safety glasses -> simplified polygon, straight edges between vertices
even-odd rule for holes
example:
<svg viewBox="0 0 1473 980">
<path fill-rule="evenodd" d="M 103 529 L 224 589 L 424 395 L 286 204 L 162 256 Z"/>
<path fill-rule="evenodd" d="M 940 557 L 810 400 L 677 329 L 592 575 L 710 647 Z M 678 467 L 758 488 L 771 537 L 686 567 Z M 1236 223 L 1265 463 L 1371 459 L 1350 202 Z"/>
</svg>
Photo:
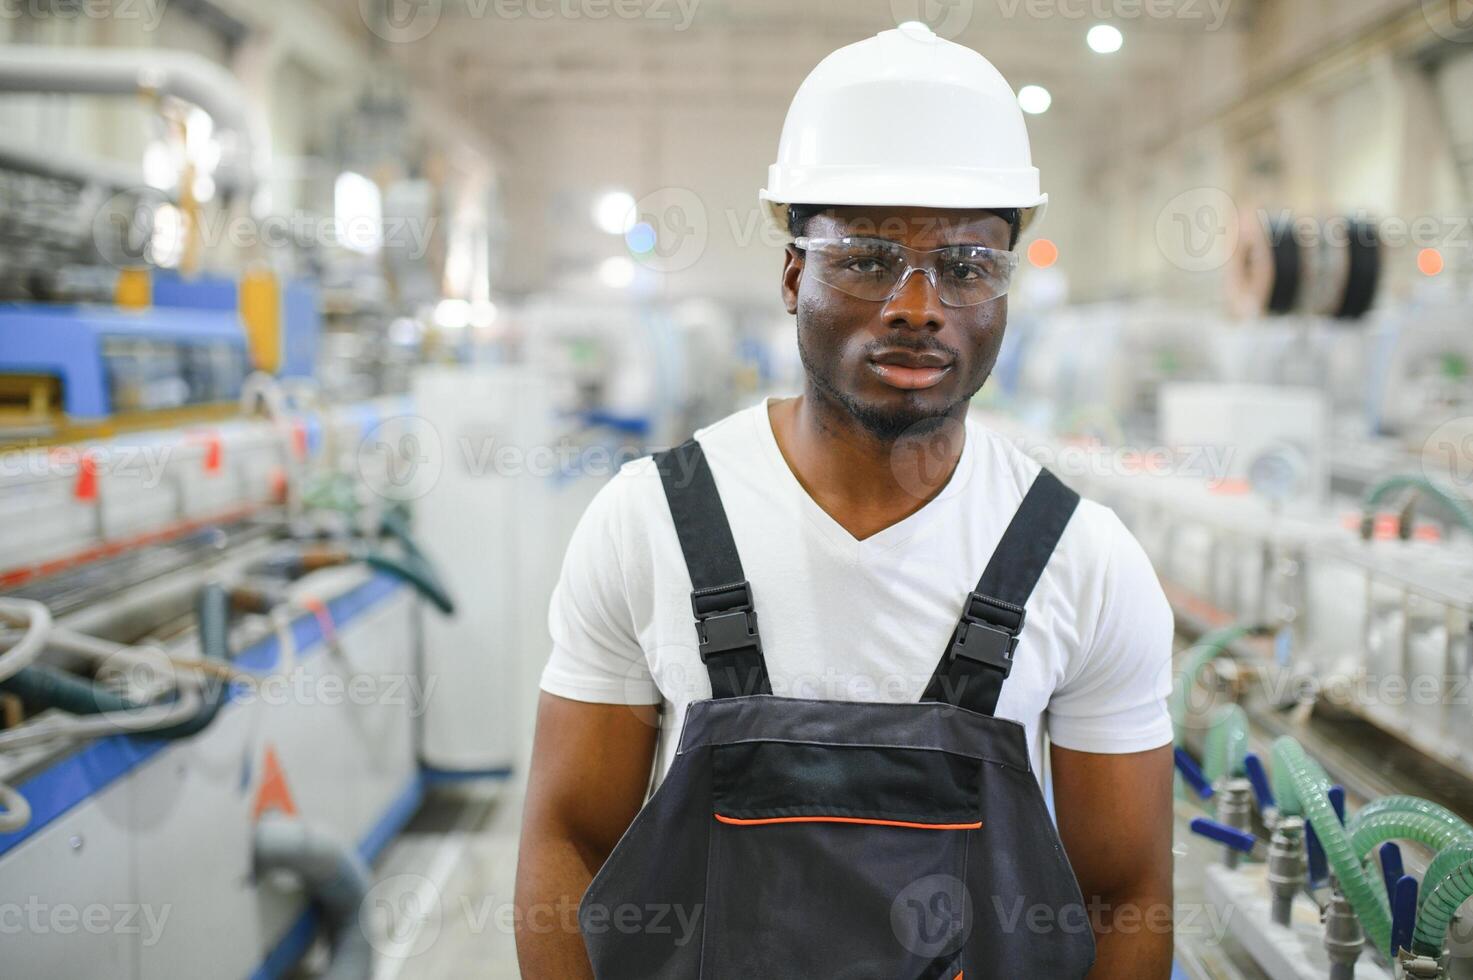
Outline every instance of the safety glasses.
<svg viewBox="0 0 1473 980">
<path fill-rule="evenodd" d="M 794 245 L 805 253 L 804 273 L 811 272 L 817 280 L 857 299 L 882 302 L 894 296 L 914 271 L 926 276 L 943 304 L 953 307 L 974 306 L 1005 295 L 1019 260 L 1019 253 L 976 245 L 955 245 L 920 251 L 886 239 L 866 237 L 814 238 L 803 236 L 796 239 Z"/>
</svg>

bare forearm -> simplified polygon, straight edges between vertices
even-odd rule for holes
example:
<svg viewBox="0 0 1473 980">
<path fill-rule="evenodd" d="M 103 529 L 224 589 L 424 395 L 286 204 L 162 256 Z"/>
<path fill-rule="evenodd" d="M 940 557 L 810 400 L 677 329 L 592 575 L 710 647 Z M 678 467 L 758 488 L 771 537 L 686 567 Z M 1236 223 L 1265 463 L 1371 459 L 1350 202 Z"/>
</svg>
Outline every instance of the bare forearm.
<svg viewBox="0 0 1473 980">
<path fill-rule="evenodd" d="M 592 980 L 593 974 L 578 925 L 578 905 L 594 874 L 588 859 L 570 839 L 548 836 L 523 840 L 518 869 L 515 897 L 515 923 L 518 960 L 523 980 Z"/>
<path fill-rule="evenodd" d="M 1097 899 L 1091 902 L 1090 915 L 1096 939 L 1096 960 L 1087 980 L 1165 980 L 1170 976 L 1173 954 L 1173 912 L 1171 891 L 1156 888 Z"/>
</svg>

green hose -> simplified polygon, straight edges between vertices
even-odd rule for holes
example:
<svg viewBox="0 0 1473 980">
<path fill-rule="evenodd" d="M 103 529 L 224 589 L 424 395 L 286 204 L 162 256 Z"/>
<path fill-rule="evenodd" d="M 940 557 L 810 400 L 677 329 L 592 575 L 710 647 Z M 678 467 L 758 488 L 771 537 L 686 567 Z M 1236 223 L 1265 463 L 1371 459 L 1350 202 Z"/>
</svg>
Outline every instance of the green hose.
<svg viewBox="0 0 1473 980">
<path fill-rule="evenodd" d="M 455 605 L 447 590 L 442 586 L 426 561 L 409 554 L 399 559 L 371 549 L 364 552 L 361 557 L 369 566 L 395 576 L 407 582 L 446 615 L 454 615 Z"/>
<path fill-rule="evenodd" d="M 1383 842 L 1395 840 L 1410 840 L 1423 844 L 1435 852 L 1463 841 L 1473 842 L 1473 827 L 1440 805 L 1413 796 L 1389 796 L 1373 801 L 1354 815 L 1346 824 L 1353 850 L 1363 860 Z"/>
<path fill-rule="evenodd" d="M 1385 498 L 1396 491 L 1410 487 L 1421 491 L 1440 501 L 1465 529 L 1473 532 L 1473 504 L 1449 490 L 1420 475 L 1398 474 L 1381 481 L 1369 490 L 1363 503 L 1362 536 L 1369 540 L 1374 530 L 1374 508 Z"/>
<path fill-rule="evenodd" d="M 425 556 L 413 538 L 410 527 L 409 514 L 401 507 L 396 506 L 385 509 L 381 517 L 380 532 L 397 540 L 407 554 L 417 559 L 425 560 Z"/>
<path fill-rule="evenodd" d="M 1207 734 L 1204 752 L 1204 774 L 1211 783 L 1223 778 L 1237 777 L 1245 774 L 1245 760 L 1248 750 L 1248 721 L 1244 709 L 1237 703 L 1226 707 L 1217 717 Z"/>
<path fill-rule="evenodd" d="M 203 587 L 197 599 L 196 608 L 197 629 L 203 657 L 223 664 L 229 661 L 228 637 L 229 631 L 229 594 L 223 586 L 217 583 L 210 583 Z M 165 728 L 145 733 L 152 737 L 174 739 L 196 734 L 211 723 L 229 697 L 229 685 L 219 679 L 205 678 L 202 687 L 202 706 L 193 718 Z"/>
<path fill-rule="evenodd" d="M 1185 732 L 1185 722 L 1190 694 L 1202 670 L 1232 643 L 1255 631 L 1254 626 L 1234 625 L 1207 632 L 1189 650 L 1173 690 L 1170 709 L 1174 730 L 1174 744 L 1179 747 L 1184 746 Z"/>
<path fill-rule="evenodd" d="M 1390 957 L 1390 911 L 1384 883 L 1379 876 L 1368 876 L 1328 798 L 1329 781 L 1322 768 L 1306 755 L 1299 743 L 1291 737 L 1283 736 L 1276 740 L 1272 748 L 1273 768 L 1273 787 L 1281 813 L 1302 814 L 1313 828 L 1342 891 L 1351 904 L 1367 935 L 1382 953 Z"/>
<path fill-rule="evenodd" d="M 1450 922 L 1459 907 L 1473 895 L 1473 842 L 1442 849 L 1429 866 L 1423 880 L 1412 951 L 1420 955 L 1441 956 Z"/>
<path fill-rule="evenodd" d="M 0 681 L 0 689 L 15 695 L 28 705 L 39 708 L 56 708 L 78 715 L 125 712 L 135 709 L 137 705 L 86 679 L 45 664 L 32 664 L 4 681 Z"/>
</svg>

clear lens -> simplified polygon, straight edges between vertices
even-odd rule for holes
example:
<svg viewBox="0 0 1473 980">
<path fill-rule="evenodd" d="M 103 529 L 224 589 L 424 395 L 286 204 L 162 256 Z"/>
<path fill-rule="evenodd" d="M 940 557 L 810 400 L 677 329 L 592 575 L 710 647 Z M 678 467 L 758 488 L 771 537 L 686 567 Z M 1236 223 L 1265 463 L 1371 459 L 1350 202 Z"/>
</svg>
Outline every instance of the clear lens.
<svg viewBox="0 0 1473 980">
<path fill-rule="evenodd" d="M 891 298 L 913 269 L 926 276 L 945 305 L 957 307 L 976 305 L 1006 294 L 1018 259 L 1017 253 L 974 245 L 959 245 L 924 251 L 914 250 L 888 240 L 860 237 L 831 239 L 801 237 L 794 243 L 805 252 L 805 269 L 819 281 L 856 298 L 879 302 Z"/>
</svg>

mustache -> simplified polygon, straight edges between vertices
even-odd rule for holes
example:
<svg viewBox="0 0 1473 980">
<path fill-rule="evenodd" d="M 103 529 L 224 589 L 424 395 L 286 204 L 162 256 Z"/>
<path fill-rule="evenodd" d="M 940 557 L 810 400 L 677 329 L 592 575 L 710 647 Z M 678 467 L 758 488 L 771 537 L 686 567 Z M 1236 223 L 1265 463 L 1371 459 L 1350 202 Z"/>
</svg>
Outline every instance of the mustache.
<svg viewBox="0 0 1473 980">
<path fill-rule="evenodd" d="M 888 337 L 874 340 L 864 345 L 863 351 L 866 356 L 871 356 L 882 351 L 893 350 L 904 350 L 916 353 L 936 352 L 947 355 L 952 361 L 960 360 L 960 351 L 933 338 L 917 337 L 912 334 L 899 334 Z"/>
</svg>

